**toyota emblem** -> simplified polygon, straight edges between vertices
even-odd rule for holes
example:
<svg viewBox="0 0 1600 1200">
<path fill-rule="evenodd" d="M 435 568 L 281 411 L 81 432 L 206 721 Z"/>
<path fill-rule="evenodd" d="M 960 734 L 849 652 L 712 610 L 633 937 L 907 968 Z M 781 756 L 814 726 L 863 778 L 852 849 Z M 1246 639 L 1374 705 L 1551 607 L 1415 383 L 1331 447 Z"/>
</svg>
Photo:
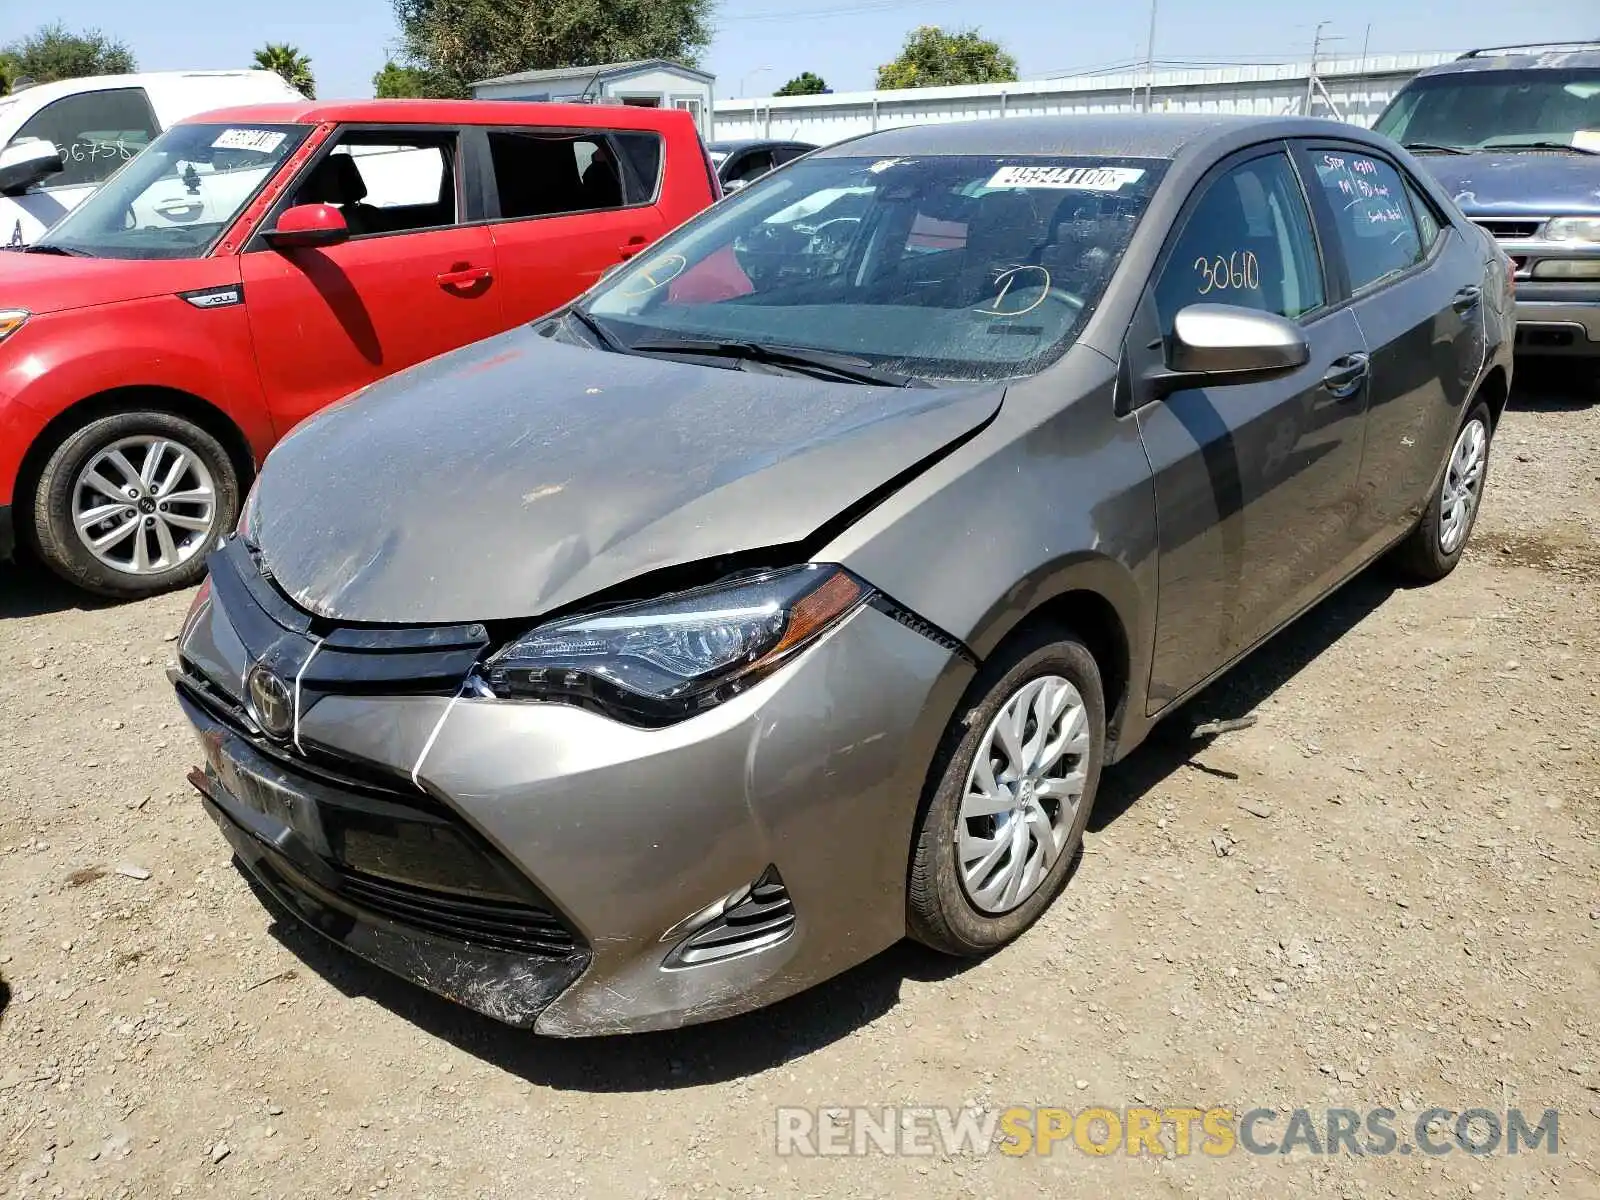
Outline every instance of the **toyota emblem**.
<svg viewBox="0 0 1600 1200">
<path fill-rule="evenodd" d="M 268 667 L 258 662 L 249 672 L 246 682 L 250 715 L 267 735 L 276 739 L 286 738 L 293 728 L 295 714 L 293 697 L 288 685 Z"/>
</svg>

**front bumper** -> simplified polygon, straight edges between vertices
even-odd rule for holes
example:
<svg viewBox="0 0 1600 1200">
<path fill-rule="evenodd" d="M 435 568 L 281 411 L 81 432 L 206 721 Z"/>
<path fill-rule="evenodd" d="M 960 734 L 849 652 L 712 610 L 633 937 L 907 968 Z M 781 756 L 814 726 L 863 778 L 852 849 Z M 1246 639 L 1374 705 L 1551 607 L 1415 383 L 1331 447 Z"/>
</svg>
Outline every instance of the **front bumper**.
<svg viewBox="0 0 1600 1200">
<path fill-rule="evenodd" d="M 1516 350 L 1523 353 L 1590 356 L 1600 354 L 1600 284 L 1559 284 L 1518 281 L 1517 288 L 1516 318 L 1517 322 Z"/>
<path fill-rule="evenodd" d="M 433 694 L 320 694 L 300 713 L 298 747 L 264 742 L 243 716 L 221 719 L 258 651 L 247 649 L 223 604 L 239 601 L 216 588 L 184 632 L 176 681 L 207 754 L 207 769 L 192 778 L 247 868 L 291 911 L 363 957 L 493 1017 L 560 1037 L 677 1027 L 753 1009 L 804 989 L 878 953 L 904 935 L 904 890 L 911 833 L 928 764 L 972 667 L 947 649 L 882 612 L 865 607 L 783 670 L 717 708 L 665 729 L 637 729 L 572 706 Z M 420 927 L 402 911 L 379 911 L 341 887 L 311 819 L 309 837 L 283 839 L 288 821 L 265 822 L 256 783 L 231 774 L 239 765 L 316 807 L 325 802 L 309 773 L 334 765 L 383 782 L 383 803 L 424 806 L 511 873 L 510 888 L 543 905 L 571 940 L 565 957 L 480 946 L 471 935 Z M 759 910 L 745 933 L 722 903 L 742 895 L 741 911 Z"/>
</svg>

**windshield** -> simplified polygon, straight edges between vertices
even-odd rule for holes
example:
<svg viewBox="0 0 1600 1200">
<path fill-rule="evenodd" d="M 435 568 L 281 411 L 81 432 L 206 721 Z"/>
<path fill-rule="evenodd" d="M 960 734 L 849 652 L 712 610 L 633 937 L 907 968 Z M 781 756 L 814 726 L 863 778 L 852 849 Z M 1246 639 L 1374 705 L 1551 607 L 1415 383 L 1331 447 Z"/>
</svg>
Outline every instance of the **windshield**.
<svg viewBox="0 0 1600 1200">
<path fill-rule="evenodd" d="M 1376 130 L 1403 144 L 1420 143 L 1467 149 L 1489 148 L 1506 143 L 1553 142 L 1590 150 L 1600 150 L 1600 70 L 1535 70 L 1450 73 L 1417 79 L 1404 90 L 1377 122 Z"/>
<path fill-rule="evenodd" d="M 272 125 L 191 124 L 176 126 L 160 136 L 41 238 L 35 246 L 94 256 L 125 259 L 159 259 L 193 257 L 204 253 L 310 131 L 306 125 Z"/>
<path fill-rule="evenodd" d="M 584 311 L 624 346 L 676 338 L 748 342 L 852 355 L 891 372 L 929 378 L 994 379 L 1032 374 L 1063 353 L 1099 299 L 1165 166 L 1159 161 L 1101 157 L 959 156 L 903 159 L 829 156 L 799 160 L 704 213 L 593 291 Z"/>
</svg>

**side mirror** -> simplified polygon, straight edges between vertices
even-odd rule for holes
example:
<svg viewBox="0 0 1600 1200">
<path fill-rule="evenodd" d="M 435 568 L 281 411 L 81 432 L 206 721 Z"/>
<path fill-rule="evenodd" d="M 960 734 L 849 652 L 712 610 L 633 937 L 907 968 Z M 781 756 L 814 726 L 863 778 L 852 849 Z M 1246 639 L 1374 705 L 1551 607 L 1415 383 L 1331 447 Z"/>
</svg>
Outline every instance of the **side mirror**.
<svg viewBox="0 0 1600 1200">
<path fill-rule="evenodd" d="M 1222 304 L 1196 303 L 1183 308 L 1175 315 L 1173 335 L 1167 347 L 1167 367 L 1178 379 L 1179 386 L 1246 382 L 1289 372 L 1307 364 L 1311 350 L 1300 326 L 1276 314 Z"/>
<path fill-rule="evenodd" d="M 8 196 L 19 195 L 51 175 L 63 170 L 64 166 L 59 149 L 52 142 L 41 139 L 31 139 L 0 150 L 0 193 Z"/>
<path fill-rule="evenodd" d="M 330 204 L 316 203 L 297 205 L 286 210 L 279 217 L 276 228 L 263 233 L 264 240 L 275 250 L 329 246 L 348 240 L 350 236 L 349 228 L 340 210 Z"/>
</svg>

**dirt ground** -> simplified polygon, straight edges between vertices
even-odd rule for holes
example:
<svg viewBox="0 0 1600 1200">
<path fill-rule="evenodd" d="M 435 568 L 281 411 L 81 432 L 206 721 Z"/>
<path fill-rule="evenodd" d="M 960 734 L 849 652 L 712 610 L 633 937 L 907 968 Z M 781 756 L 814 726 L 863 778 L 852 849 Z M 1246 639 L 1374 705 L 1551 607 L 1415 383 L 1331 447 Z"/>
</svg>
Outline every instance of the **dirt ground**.
<svg viewBox="0 0 1600 1200">
<path fill-rule="evenodd" d="M 1181 720 L 1106 777 L 1079 874 L 1057 905 L 1015 947 L 964 969 L 904 945 L 825 986 L 761 1013 L 676 1033 L 582 1042 L 543 1041 L 477 1018 L 363 965 L 269 915 L 243 881 L 183 779 L 196 754 L 162 672 L 189 595 L 118 607 L 91 604 L 26 572 L 0 567 L 0 969 L 12 992 L 0 1025 L 0 1195 L 16 1197 L 296 1196 L 506 1197 L 581 1196 L 1600 1196 L 1600 406 L 1593 382 L 1527 371 L 1495 444 L 1490 490 L 1470 553 L 1454 576 L 1430 589 L 1398 590 L 1374 571 L 1322 605 L 1193 704 L 1198 717 L 1260 716 L 1255 727 L 1197 743 Z M 1067 1144 L 1052 1155 L 781 1157 L 774 1147 L 777 1105 L 1011 1105 L 1397 1109 L 1399 1128 L 1424 1108 L 1559 1111 L 1559 1151 L 1490 1154 L 1090 1156 Z"/>
</svg>

